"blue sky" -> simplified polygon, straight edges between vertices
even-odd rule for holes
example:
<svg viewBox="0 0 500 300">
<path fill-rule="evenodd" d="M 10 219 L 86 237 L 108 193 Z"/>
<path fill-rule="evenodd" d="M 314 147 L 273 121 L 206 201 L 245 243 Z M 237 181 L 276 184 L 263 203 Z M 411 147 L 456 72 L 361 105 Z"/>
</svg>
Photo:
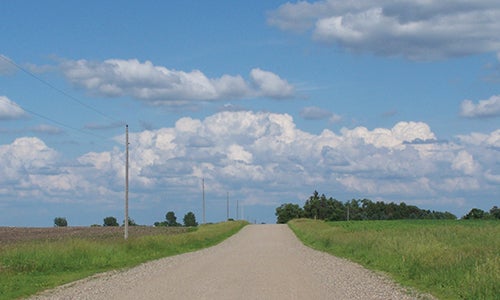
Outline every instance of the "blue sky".
<svg viewBox="0 0 500 300">
<path fill-rule="evenodd" d="M 0 5 L 0 185 L 0 226 L 52 226 L 54 217 L 65 216 L 70 225 L 100 224 L 107 215 L 123 220 L 124 178 L 124 124 L 130 124 L 130 216 L 141 225 L 164 220 L 167 211 L 175 211 L 179 219 L 190 210 L 201 220 L 201 180 L 205 178 L 208 223 L 226 219 L 226 197 L 229 192 L 231 217 L 236 218 L 236 201 L 240 206 L 239 216 L 251 221 L 273 223 L 275 208 L 285 202 L 302 204 L 315 190 L 340 200 L 368 198 L 374 201 L 403 202 L 427 209 L 452 212 L 460 217 L 474 207 L 488 210 L 500 201 L 500 5 L 495 1 L 328 1 L 299 2 L 269 1 L 238 2 L 230 1 L 201 2 L 197 1 L 125 1 L 118 5 L 112 1 L 3 1 Z"/>
</svg>

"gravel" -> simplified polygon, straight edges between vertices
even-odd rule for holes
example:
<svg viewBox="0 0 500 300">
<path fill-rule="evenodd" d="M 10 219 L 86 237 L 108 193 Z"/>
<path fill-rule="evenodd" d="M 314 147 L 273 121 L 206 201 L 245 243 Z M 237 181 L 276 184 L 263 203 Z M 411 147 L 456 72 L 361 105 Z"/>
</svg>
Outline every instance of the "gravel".
<svg viewBox="0 0 500 300">
<path fill-rule="evenodd" d="M 131 269 L 104 273 L 44 292 L 29 299 L 213 299 L 396 299 L 421 299 L 423 296 L 405 290 L 395 284 L 386 277 L 368 270 L 359 265 L 304 246 L 286 225 L 248 225 L 237 234 L 216 246 L 202 250 L 166 258 L 146 263 Z"/>
</svg>

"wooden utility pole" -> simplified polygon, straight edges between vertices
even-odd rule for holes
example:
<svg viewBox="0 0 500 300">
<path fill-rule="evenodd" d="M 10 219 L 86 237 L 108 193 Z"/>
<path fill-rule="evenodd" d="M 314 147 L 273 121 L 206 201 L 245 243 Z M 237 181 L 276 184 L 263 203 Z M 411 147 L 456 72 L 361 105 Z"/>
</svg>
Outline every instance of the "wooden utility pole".
<svg viewBox="0 0 500 300">
<path fill-rule="evenodd" d="M 203 218 L 203 224 L 206 224 L 205 206 L 205 191 L 204 178 L 202 178 L 202 202 Z"/>
<path fill-rule="evenodd" d="M 129 146 L 128 127 L 128 123 L 126 126 L 126 154 L 125 175 L 125 211 L 124 232 L 124 239 L 128 239 L 128 218 L 129 220 L 128 213 L 128 203 L 129 183 Z"/>
<path fill-rule="evenodd" d="M 236 211 L 236 220 L 239 220 L 239 200 L 237 200 Z"/>
</svg>

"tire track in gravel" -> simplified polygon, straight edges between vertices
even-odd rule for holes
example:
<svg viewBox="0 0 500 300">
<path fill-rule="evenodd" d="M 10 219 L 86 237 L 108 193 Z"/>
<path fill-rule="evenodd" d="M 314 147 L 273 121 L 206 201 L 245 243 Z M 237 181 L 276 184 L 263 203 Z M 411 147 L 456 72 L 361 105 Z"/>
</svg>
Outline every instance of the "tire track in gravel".
<svg viewBox="0 0 500 300">
<path fill-rule="evenodd" d="M 386 278 L 356 264 L 304 246 L 286 225 L 249 225 L 233 236 L 216 246 L 198 251 L 157 260 L 123 271 L 105 273 L 45 292 L 30 299 L 260 299 L 416 299 Z"/>
</svg>

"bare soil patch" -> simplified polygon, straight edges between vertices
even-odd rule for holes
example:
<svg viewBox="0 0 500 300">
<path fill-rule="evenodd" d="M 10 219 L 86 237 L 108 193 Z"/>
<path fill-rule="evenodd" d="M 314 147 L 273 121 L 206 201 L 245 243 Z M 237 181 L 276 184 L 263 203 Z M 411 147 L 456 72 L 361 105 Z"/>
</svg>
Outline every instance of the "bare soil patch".
<svg viewBox="0 0 500 300">
<path fill-rule="evenodd" d="M 123 238 L 124 231 L 123 227 L 55 227 L 51 228 L 25 227 L 0 227 L 0 245 L 4 245 L 12 243 L 32 241 L 43 240 L 60 240 L 70 238 L 98 239 Z M 176 234 L 186 232 L 189 228 L 181 227 L 159 227 L 137 226 L 129 226 L 129 236 L 130 238 L 148 235 L 171 234 Z"/>
</svg>

